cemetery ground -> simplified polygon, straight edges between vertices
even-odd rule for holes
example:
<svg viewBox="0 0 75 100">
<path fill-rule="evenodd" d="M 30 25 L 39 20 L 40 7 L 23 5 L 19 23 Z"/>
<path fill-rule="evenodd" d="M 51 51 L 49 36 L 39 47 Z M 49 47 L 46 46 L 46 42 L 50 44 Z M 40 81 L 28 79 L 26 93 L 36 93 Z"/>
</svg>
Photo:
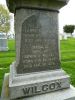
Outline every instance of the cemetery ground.
<svg viewBox="0 0 75 100">
<path fill-rule="evenodd" d="M 74 87 L 75 85 L 75 39 L 74 38 L 70 38 L 66 40 L 61 40 L 60 43 L 61 44 L 60 47 L 61 51 L 60 49 L 61 57 L 61 67 L 69 74 L 71 81 L 71 83 Z M 8 44 L 9 50 L 6 52 L 0 52 L 0 93 L 1 93 L 3 78 L 4 78 L 4 74 L 9 72 L 9 67 L 12 62 L 15 61 L 15 41 L 13 40 L 8 40 Z"/>
</svg>

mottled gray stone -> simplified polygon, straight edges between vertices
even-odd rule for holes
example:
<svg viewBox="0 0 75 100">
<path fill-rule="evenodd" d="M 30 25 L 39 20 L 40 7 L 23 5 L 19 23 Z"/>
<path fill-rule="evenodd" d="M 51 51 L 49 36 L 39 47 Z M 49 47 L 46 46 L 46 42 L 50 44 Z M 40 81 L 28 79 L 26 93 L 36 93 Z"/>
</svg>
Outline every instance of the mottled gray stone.
<svg viewBox="0 0 75 100">
<path fill-rule="evenodd" d="M 15 13 L 15 9 L 18 8 L 26 7 L 31 8 L 37 8 L 44 9 L 42 8 L 47 9 L 51 9 L 58 10 L 59 9 L 68 3 L 69 0 L 49 0 L 51 1 L 47 0 L 5 0 L 7 1 L 7 5 L 8 5 L 10 11 L 14 13 Z"/>
<path fill-rule="evenodd" d="M 23 98 L 19 99 L 12 99 L 15 100 L 75 100 L 75 89 L 71 84 L 70 88 L 65 89 L 53 92 L 39 95 L 34 96 L 30 97 Z M 3 85 L 2 91 L 3 90 L 1 97 L 1 100 L 10 100 L 9 86 L 9 74 L 5 74 Z M 16 94 L 16 93 L 15 92 L 15 94 Z"/>
<path fill-rule="evenodd" d="M 47 0 L 43 0 L 43 2 L 40 0 L 7 0 L 9 8 L 9 10 L 15 14 L 15 24 L 16 42 L 16 59 L 15 63 L 12 64 L 10 68 L 9 83 L 9 94 L 10 100 L 14 99 L 13 100 L 21 98 L 21 100 L 22 100 L 23 97 L 27 97 L 45 93 L 52 92 L 58 90 L 60 90 L 66 88 L 70 88 L 69 77 L 60 67 L 59 50 L 58 27 L 58 10 L 67 3 L 67 0 L 50 0 L 52 1 Z M 47 99 L 48 98 L 44 99 L 47 100 Z"/>
<path fill-rule="evenodd" d="M 19 74 L 17 75 L 16 71 L 15 73 L 15 63 L 13 63 L 10 68 L 10 71 L 9 84 L 10 97 L 11 99 L 23 97 L 33 96 L 34 95 L 46 93 L 54 91 L 59 90 L 66 88 L 69 88 L 70 87 L 69 76 L 67 75 L 66 74 L 62 69 L 55 70 L 49 71 L 44 71 L 31 73 L 23 74 Z"/>
<path fill-rule="evenodd" d="M 41 2 L 40 0 L 36 1 L 37 2 L 31 0 L 32 3 L 29 3 L 29 1 L 24 0 L 18 0 L 16 4 L 16 0 L 13 1 L 13 2 L 9 0 L 9 1 L 7 0 L 7 3 L 10 5 L 14 3 L 14 4 L 11 10 L 10 6 L 9 8 L 11 12 L 13 12 L 13 8 L 14 6 L 15 12 L 15 24 L 16 42 L 16 70 L 18 74 L 25 73 L 35 72 L 47 70 L 52 70 L 61 68 L 60 67 L 59 52 L 59 48 L 58 31 L 58 11 L 61 7 L 67 3 L 67 0 L 57 0 L 49 2 L 48 0 L 47 2 L 45 1 Z M 30 6 L 28 5 L 30 4 Z M 48 5 L 49 4 L 51 5 Z"/>
<path fill-rule="evenodd" d="M 20 52 L 16 52 L 17 56 L 16 55 L 17 59 L 18 62 L 16 66 L 17 66 L 17 72 L 20 73 L 26 73 L 39 71 L 50 70 L 56 69 L 60 68 L 59 53 L 58 46 L 58 22 L 57 24 L 58 20 L 58 13 L 56 12 L 43 11 L 37 10 L 32 10 L 22 9 L 21 11 L 17 11 L 20 12 L 18 13 L 23 15 L 21 18 L 21 15 L 18 15 L 20 18 L 20 20 L 23 20 L 23 23 L 19 23 L 21 24 L 21 27 L 19 27 L 19 30 L 21 30 L 21 33 L 19 34 L 18 35 L 21 39 L 21 43 L 20 44 L 17 48 Z M 16 30 L 18 30 L 18 25 L 20 24 L 17 24 Z M 17 40 L 15 41 L 19 42 L 19 40 Z M 23 17 L 24 15 L 24 19 Z M 16 36 L 17 38 L 17 34 Z M 20 43 L 16 43 L 18 44 Z M 23 13 L 20 13 L 21 12 Z"/>
</svg>

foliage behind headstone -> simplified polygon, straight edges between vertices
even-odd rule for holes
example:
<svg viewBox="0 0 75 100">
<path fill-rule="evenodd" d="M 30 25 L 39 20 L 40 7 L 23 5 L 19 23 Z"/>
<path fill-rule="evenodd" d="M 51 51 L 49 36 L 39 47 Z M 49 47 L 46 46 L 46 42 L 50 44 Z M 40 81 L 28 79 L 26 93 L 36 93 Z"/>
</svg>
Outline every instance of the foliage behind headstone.
<svg viewBox="0 0 75 100">
<path fill-rule="evenodd" d="M 9 11 L 4 7 L 6 6 L 0 5 L 0 32 L 8 33 L 8 32 L 10 29 L 10 20 Z"/>
<path fill-rule="evenodd" d="M 71 35 L 74 31 L 75 25 L 65 25 L 63 28 L 64 32 L 69 33 L 71 33 Z"/>
</svg>

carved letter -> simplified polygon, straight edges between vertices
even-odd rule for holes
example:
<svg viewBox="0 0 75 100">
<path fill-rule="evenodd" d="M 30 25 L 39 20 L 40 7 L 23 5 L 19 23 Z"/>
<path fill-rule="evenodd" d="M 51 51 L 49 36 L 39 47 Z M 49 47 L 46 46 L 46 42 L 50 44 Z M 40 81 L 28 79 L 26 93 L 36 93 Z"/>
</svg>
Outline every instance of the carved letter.
<svg viewBox="0 0 75 100">
<path fill-rule="evenodd" d="M 47 91 L 48 89 L 48 85 L 43 85 L 42 87 L 42 91 Z"/>
<path fill-rule="evenodd" d="M 55 90 L 55 83 L 51 83 L 49 86 L 49 89 L 53 90 L 54 88 Z"/>
<path fill-rule="evenodd" d="M 30 88 L 24 88 L 22 89 L 24 94 L 29 94 Z"/>
<path fill-rule="evenodd" d="M 57 83 L 57 88 L 61 88 L 61 82 L 57 82 L 56 85 Z"/>
<path fill-rule="evenodd" d="M 35 93 L 38 93 L 42 91 L 40 90 L 38 90 L 36 85 L 34 88 L 35 89 Z"/>
</svg>

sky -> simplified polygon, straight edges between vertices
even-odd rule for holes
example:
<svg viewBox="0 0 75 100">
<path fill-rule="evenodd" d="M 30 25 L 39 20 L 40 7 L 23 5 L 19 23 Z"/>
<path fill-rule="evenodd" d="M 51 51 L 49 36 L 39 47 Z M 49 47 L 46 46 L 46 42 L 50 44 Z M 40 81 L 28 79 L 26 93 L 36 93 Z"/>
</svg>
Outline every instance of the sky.
<svg viewBox="0 0 75 100">
<path fill-rule="evenodd" d="M 67 24 L 74 24 L 75 26 L 75 0 L 70 0 L 67 5 L 60 9 L 59 20 L 59 24 L 60 32 L 64 32 L 61 30 L 63 30 L 63 26 Z"/>
<path fill-rule="evenodd" d="M 64 25 L 75 24 L 75 0 L 70 0 L 68 4 L 62 8 L 60 9 L 59 18 L 59 32 L 62 33 L 63 33 L 63 27 Z M 4 0 L 0 0 L 0 4 L 2 4 L 6 5 L 6 1 Z"/>
</svg>

